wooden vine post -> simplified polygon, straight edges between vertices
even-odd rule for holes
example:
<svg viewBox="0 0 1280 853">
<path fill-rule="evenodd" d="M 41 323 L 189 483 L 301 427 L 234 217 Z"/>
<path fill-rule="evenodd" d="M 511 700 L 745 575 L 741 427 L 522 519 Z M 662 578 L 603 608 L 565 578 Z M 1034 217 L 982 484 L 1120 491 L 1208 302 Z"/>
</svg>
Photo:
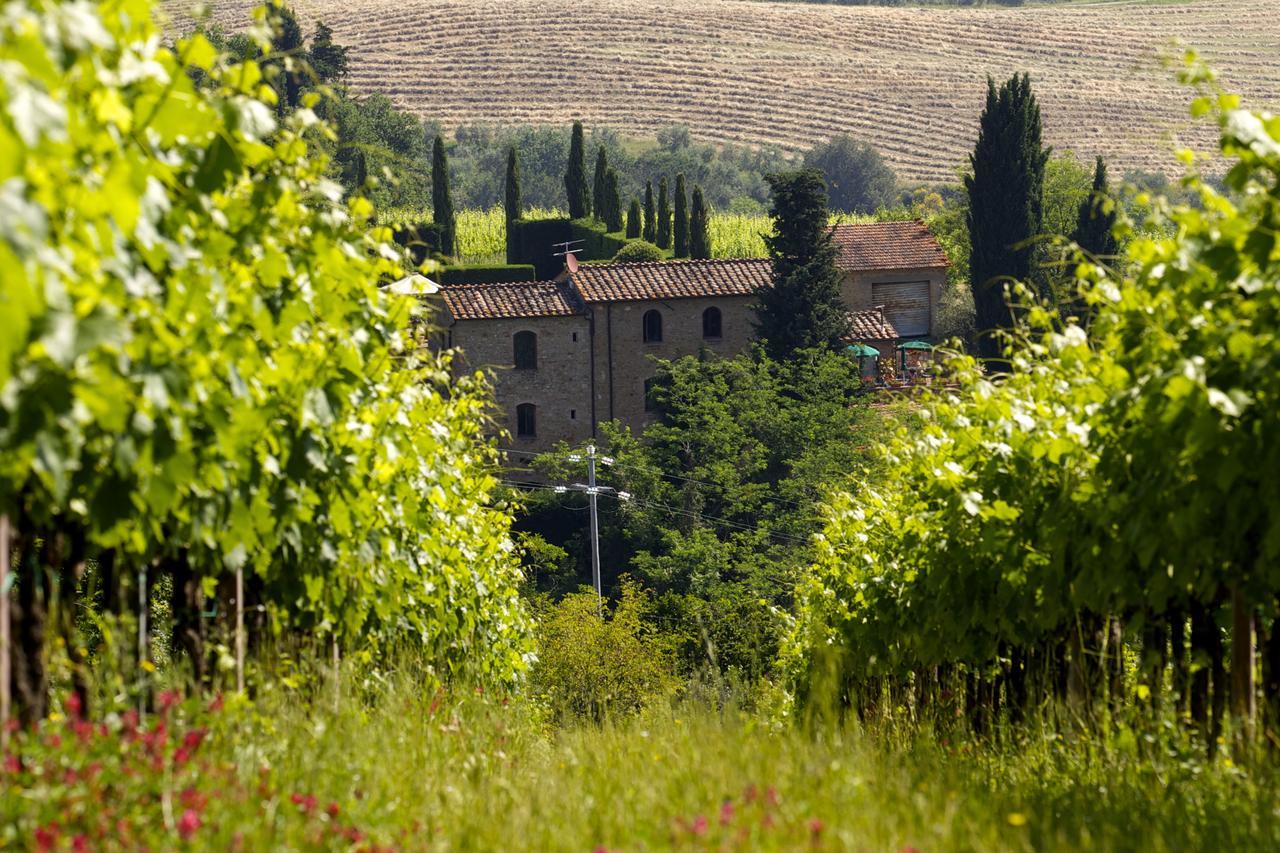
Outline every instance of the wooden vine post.
<svg viewBox="0 0 1280 853">
<path fill-rule="evenodd" d="M 237 568 L 235 576 L 235 634 L 236 676 L 237 692 L 243 693 L 245 685 L 244 678 L 245 648 L 244 615 L 244 580 L 242 568 Z"/>
<path fill-rule="evenodd" d="M 0 516 L 0 746 L 7 745 L 8 739 L 8 724 L 11 712 L 11 677 L 10 673 L 11 661 L 10 646 L 11 638 L 9 597 L 10 549 L 10 532 L 8 516 Z"/>
<path fill-rule="evenodd" d="M 1245 600 L 1241 587 L 1237 584 L 1232 590 L 1232 691 L 1232 714 L 1245 743 L 1253 741 L 1256 707 L 1254 680 L 1255 650 L 1254 622 L 1251 610 Z"/>
</svg>

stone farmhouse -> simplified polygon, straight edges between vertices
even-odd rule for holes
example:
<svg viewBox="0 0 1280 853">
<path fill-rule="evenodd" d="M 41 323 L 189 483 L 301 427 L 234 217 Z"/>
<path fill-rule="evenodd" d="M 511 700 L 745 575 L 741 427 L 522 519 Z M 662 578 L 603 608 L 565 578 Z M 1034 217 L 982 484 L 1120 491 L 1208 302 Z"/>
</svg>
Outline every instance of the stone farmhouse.
<svg viewBox="0 0 1280 853">
<path fill-rule="evenodd" d="M 496 398 L 514 447 L 540 452 L 560 441 L 578 443 L 593 436 L 599 423 L 615 419 L 639 432 L 653 417 L 647 391 L 656 370 L 654 359 L 674 359 L 703 352 L 730 357 L 748 348 L 753 340 L 754 292 L 772 281 L 768 259 L 580 264 L 551 281 L 442 286 L 437 296 L 442 310 L 440 344 L 461 349 L 457 370 L 489 369 L 494 373 Z M 851 341 L 868 344 L 891 356 L 899 341 L 933 337 L 947 262 L 937 241 L 920 221 L 834 226 L 844 300 L 851 313 Z"/>
</svg>

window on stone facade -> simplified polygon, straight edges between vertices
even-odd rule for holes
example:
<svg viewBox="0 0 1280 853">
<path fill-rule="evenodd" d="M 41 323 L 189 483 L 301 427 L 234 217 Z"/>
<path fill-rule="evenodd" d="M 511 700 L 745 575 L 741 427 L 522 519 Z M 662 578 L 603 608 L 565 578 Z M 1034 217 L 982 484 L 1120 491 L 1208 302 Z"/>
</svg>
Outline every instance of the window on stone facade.
<svg viewBox="0 0 1280 853">
<path fill-rule="evenodd" d="M 706 339 L 718 339 L 722 337 L 722 315 L 720 309 L 713 307 L 709 307 L 704 311 L 702 316 L 703 336 Z"/>
<path fill-rule="evenodd" d="M 657 411 L 657 404 L 654 393 L 656 385 L 656 378 L 649 378 L 644 381 L 643 389 L 644 391 L 644 411 L 649 412 Z"/>
<path fill-rule="evenodd" d="M 643 340 L 647 343 L 661 342 L 663 339 L 662 320 L 662 316 L 658 310 L 649 310 L 643 316 Z"/>
<path fill-rule="evenodd" d="M 529 403 L 518 404 L 516 409 L 517 421 L 517 437 L 536 437 L 536 405 Z"/>
<path fill-rule="evenodd" d="M 514 365 L 515 369 L 527 369 L 531 370 L 537 368 L 537 335 L 531 331 L 522 331 L 515 334 L 513 339 Z"/>
</svg>

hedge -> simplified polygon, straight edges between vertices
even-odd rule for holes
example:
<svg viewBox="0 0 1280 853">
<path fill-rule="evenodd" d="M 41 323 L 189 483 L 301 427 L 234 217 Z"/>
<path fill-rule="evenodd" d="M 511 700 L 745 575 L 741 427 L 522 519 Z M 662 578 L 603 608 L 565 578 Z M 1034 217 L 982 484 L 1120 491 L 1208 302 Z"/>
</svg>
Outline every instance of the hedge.
<svg viewBox="0 0 1280 853">
<path fill-rule="evenodd" d="M 538 280 L 537 270 L 530 264 L 506 264 L 504 265 L 463 265 L 446 267 L 436 275 L 440 284 L 473 284 L 530 281 Z"/>
<path fill-rule="evenodd" d="M 393 239 L 396 244 L 409 248 L 412 262 L 416 267 L 432 255 L 438 253 L 442 244 L 442 229 L 440 224 L 428 221 L 420 222 L 401 222 L 390 224 Z"/>
<path fill-rule="evenodd" d="M 575 254 L 581 261 L 610 260 L 627 242 L 623 233 L 606 233 L 602 225 L 590 219 L 546 219 L 542 220 L 519 220 L 508 224 L 509 258 L 519 263 L 534 265 L 538 280 L 548 280 L 557 276 L 563 269 L 563 258 L 554 254 L 561 249 L 556 245 L 571 241 L 582 241 L 575 245 Z"/>
</svg>

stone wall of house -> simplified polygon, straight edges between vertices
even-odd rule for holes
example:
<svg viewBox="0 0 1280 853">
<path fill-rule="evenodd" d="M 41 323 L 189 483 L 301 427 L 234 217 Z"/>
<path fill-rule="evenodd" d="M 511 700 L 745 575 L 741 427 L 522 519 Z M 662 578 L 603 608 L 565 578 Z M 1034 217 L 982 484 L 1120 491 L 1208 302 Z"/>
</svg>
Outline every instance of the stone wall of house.
<svg viewBox="0 0 1280 853">
<path fill-rule="evenodd" d="M 851 271 L 842 274 L 842 297 L 850 311 L 868 310 L 876 307 L 873 298 L 873 283 L 928 281 L 930 286 L 930 335 L 937 335 L 938 312 L 942 296 L 942 290 L 946 276 L 945 269 L 929 269 L 882 271 Z"/>
<path fill-rule="evenodd" d="M 697 355 L 704 347 L 716 356 L 731 357 L 746 350 L 754 340 L 752 296 L 725 296 L 657 301 L 617 302 L 591 305 L 595 324 L 597 415 L 601 422 L 616 418 L 637 432 L 654 419 L 645 409 L 645 381 L 656 374 L 656 367 L 650 357 L 672 360 L 688 355 Z M 663 338 L 660 343 L 646 343 L 643 334 L 643 316 L 652 309 L 662 315 Z M 719 339 L 703 339 L 703 312 L 714 306 L 721 311 L 722 334 Z"/>
<path fill-rule="evenodd" d="M 584 441 L 592 435 L 590 379 L 590 331 L 587 317 L 559 317 L 468 320 L 454 323 L 449 329 L 452 346 L 463 351 L 455 365 L 455 372 L 470 372 L 482 368 L 488 369 L 494 377 L 498 424 L 510 437 L 502 440 L 503 446 L 539 452 L 563 440 L 574 444 Z M 537 369 L 514 369 L 514 336 L 520 331 L 533 331 L 537 336 Z M 536 435 L 531 437 L 519 436 L 517 426 L 517 405 L 531 402 L 536 408 Z"/>
</svg>

